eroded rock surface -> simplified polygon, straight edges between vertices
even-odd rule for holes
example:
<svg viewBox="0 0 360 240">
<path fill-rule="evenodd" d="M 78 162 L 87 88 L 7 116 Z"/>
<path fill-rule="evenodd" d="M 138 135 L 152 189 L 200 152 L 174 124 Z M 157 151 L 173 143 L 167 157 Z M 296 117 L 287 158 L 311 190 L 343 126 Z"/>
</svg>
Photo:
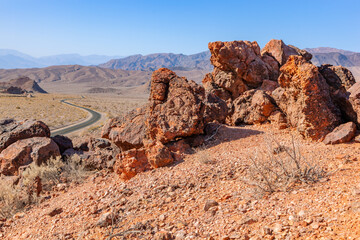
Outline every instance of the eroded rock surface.
<svg viewBox="0 0 360 240">
<path fill-rule="evenodd" d="M 333 103 L 329 91 L 329 87 L 319 71 L 317 67 L 308 62 L 303 56 L 290 56 L 289 59 L 285 65 L 281 67 L 281 74 L 279 77 L 279 83 L 281 87 L 277 89 L 272 93 L 278 105 L 285 114 L 290 125 L 294 127 L 303 135 L 314 140 L 317 140 L 322 138 L 340 124 L 340 112 Z"/>
<path fill-rule="evenodd" d="M 56 143 L 50 138 L 42 137 L 34 137 L 31 138 L 20 140 L 12 144 L 0 153 L 0 159 L 1 165 L 0 169 L 1 173 L 8 176 L 17 175 L 19 167 L 27 165 L 34 162 L 38 165 L 44 163 L 51 158 L 54 158 L 61 155 L 58 147 Z"/>
</svg>

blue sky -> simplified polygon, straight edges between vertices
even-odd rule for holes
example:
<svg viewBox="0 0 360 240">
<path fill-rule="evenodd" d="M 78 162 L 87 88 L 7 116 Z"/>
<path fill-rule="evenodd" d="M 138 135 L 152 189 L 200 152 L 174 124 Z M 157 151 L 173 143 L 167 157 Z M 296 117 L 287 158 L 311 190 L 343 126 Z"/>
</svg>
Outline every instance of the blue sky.
<svg viewBox="0 0 360 240">
<path fill-rule="evenodd" d="M 262 48 L 271 38 L 283 39 L 285 43 L 294 45 L 301 48 L 325 46 L 360 52 L 360 1 L 356 0 L 330 1 L 317 0 L 285 1 L 266 0 L 260 1 L 224 0 L 220 1 L 186 0 L 153 0 L 149 1 L 141 0 L 114 1 L 106 0 L 0 0 L 0 48 L 13 49 L 35 56 L 42 56 L 68 53 L 118 55 L 145 54 L 161 52 L 168 52 L 190 54 L 207 50 L 207 45 L 209 41 L 256 40 Z"/>
</svg>

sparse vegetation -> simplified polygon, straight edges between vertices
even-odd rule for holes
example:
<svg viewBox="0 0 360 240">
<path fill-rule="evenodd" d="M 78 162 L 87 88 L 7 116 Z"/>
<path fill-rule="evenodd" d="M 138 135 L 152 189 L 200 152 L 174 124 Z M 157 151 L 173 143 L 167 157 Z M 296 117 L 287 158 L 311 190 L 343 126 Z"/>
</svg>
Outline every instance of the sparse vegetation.
<svg viewBox="0 0 360 240">
<path fill-rule="evenodd" d="M 248 184 L 255 187 L 265 193 L 271 193 L 279 191 L 287 191 L 297 184 L 302 183 L 310 184 L 318 181 L 327 175 L 327 174 L 318 164 L 314 158 L 311 163 L 302 156 L 299 146 L 292 140 L 291 146 L 285 146 L 271 137 L 267 142 L 267 145 L 265 149 L 259 149 L 253 155 L 249 157 L 251 163 L 249 167 L 248 177 L 244 181 Z"/>
<path fill-rule="evenodd" d="M 55 128 L 74 123 L 83 119 L 87 118 L 88 114 L 84 111 L 66 104 L 60 103 L 60 99 L 69 98 L 69 96 L 50 94 L 38 94 L 31 98 L 21 95 L 0 94 L 0 119 L 7 118 L 14 118 L 17 120 L 29 119 L 33 119 L 40 120 L 44 122 L 51 128 Z"/>
<path fill-rule="evenodd" d="M 83 98 L 79 98 L 71 100 L 72 103 L 86 107 L 104 113 L 106 113 L 109 118 L 120 116 L 127 112 L 139 107 L 143 106 L 148 100 L 144 98 L 133 98 L 115 97 L 117 96 L 112 97 L 90 96 L 84 96 Z"/>
<path fill-rule="evenodd" d="M 18 185 L 9 184 L 9 180 L 5 178 L 0 178 L 0 217 L 5 218 L 9 217 L 22 210 L 26 206 L 39 202 L 40 198 L 40 193 L 43 191 L 52 191 L 54 186 L 56 186 L 61 183 L 68 183 L 72 182 L 79 183 L 85 178 L 90 175 L 91 172 L 87 171 L 84 164 L 79 156 L 74 155 L 65 162 L 59 157 L 50 159 L 47 163 L 37 166 L 34 162 L 26 167 L 22 173 L 20 181 Z"/>
</svg>

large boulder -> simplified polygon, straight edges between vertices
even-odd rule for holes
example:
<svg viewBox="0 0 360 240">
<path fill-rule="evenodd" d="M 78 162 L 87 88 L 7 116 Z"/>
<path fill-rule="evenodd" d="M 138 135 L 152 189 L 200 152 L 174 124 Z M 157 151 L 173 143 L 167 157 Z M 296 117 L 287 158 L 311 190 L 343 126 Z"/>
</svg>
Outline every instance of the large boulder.
<svg viewBox="0 0 360 240">
<path fill-rule="evenodd" d="M 275 63 L 269 56 L 263 58 L 260 54 L 260 48 L 257 42 L 242 41 L 222 42 L 219 41 L 215 42 L 211 42 L 208 46 L 211 53 L 211 62 L 214 67 L 214 71 L 212 73 L 212 77 L 208 77 L 202 81 L 207 82 L 211 81 L 221 88 L 227 91 L 231 96 L 234 99 L 247 90 L 261 86 L 263 79 L 276 80 L 277 76 L 276 71 L 279 69 L 275 69 L 271 66 Z M 205 86 L 211 86 L 210 84 L 204 85 Z"/>
<path fill-rule="evenodd" d="M 342 86 L 343 87 L 347 90 L 351 88 L 356 82 L 354 77 L 350 70 L 342 66 L 333 66 L 329 64 L 324 64 L 319 67 L 319 70 L 324 77 L 326 78 L 329 85 L 336 85 L 338 89 Z"/>
<path fill-rule="evenodd" d="M 295 55 L 303 56 L 306 61 L 310 61 L 312 57 L 312 55 L 305 50 L 302 50 L 296 47 L 290 45 L 286 45 L 282 40 L 271 39 L 265 46 L 261 51 L 262 56 L 263 55 L 267 55 L 266 54 L 275 58 L 280 65 L 281 66 L 285 64 L 290 56 Z"/>
<path fill-rule="evenodd" d="M 276 104 L 272 98 L 262 90 L 249 90 L 244 93 L 233 101 L 233 109 L 232 122 L 234 125 L 245 124 L 257 124 L 264 123 L 269 117 L 277 108 Z"/>
<path fill-rule="evenodd" d="M 299 131 L 304 136 L 316 140 L 321 139 L 339 125 L 341 120 L 341 113 L 334 105 L 330 96 L 329 87 L 325 80 L 319 72 L 318 68 L 307 61 L 304 57 L 294 55 L 289 57 L 288 61 L 281 68 L 281 74 L 278 80 L 281 87 L 275 90 L 272 94 L 277 104 L 286 115 L 288 123 Z"/>
<path fill-rule="evenodd" d="M 31 120 L 21 121 L 17 121 L 10 119 L 5 119 L 0 121 L 0 152 L 1 152 L 10 145 L 15 142 L 19 140 L 26 139 L 34 137 L 50 137 L 50 130 L 46 124 L 40 121 Z"/>
<path fill-rule="evenodd" d="M 20 140 L 12 144 L 0 153 L 0 173 L 4 175 L 17 175 L 19 167 L 27 165 L 34 162 L 38 165 L 40 165 L 50 159 L 50 158 L 60 156 L 60 152 L 58 147 L 56 143 L 50 138 L 44 137 L 35 137 L 31 138 Z"/>
<path fill-rule="evenodd" d="M 328 144 L 336 144 L 348 142 L 352 140 L 355 136 L 356 132 L 356 124 L 353 123 L 353 122 L 350 122 L 343 124 L 335 128 L 332 132 L 327 135 L 323 141 L 323 143 Z"/>
<path fill-rule="evenodd" d="M 105 125 L 102 130 L 102 138 L 106 138 L 110 140 L 122 150 L 125 151 L 134 148 L 139 148 L 143 147 L 143 141 L 145 136 L 146 130 L 145 122 L 146 118 L 147 106 L 136 109 L 130 112 L 123 117 L 110 119 Z"/>
<path fill-rule="evenodd" d="M 177 138 L 190 136 L 203 133 L 204 125 L 204 119 L 205 105 L 203 101 L 205 93 L 204 89 L 193 81 L 189 81 L 185 78 L 178 77 L 175 73 L 170 70 L 165 68 L 161 68 L 153 73 L 151 80 L 151 92 L 149 102 L 148 114 L 145 122 L 147 135 L 147 139 L 159 141 L 163 143 L 169 142 Z"/>
</svg>

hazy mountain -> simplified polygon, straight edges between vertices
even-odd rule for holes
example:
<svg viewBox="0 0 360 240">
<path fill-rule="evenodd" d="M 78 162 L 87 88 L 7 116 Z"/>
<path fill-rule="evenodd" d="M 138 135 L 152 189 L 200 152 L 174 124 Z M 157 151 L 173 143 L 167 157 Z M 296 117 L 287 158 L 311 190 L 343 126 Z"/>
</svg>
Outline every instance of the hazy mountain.
<svg viewBox="0 0 360 240">
<path fill-rule="evenodd" d="M 184 71 L 197 69 L 211 71 L 213 66 L 210 63 L 210 57 L 211 55 L 209 51 L 205 51 L 197 54 L 190 55 L 167 53 L 159 53 L 147 55 L 134 55 L 127 57 L 119 59 L 114 59 L 107 62 L 98 66 L 112 69 L 135 70 L 147 70 L 152 71 L 157 69 L 163 67 L 169 68 L 173 70 L 179 70 Z"/>
<path fill-rule="evenodd" d="M 109 69 L 92 66 L 68 65 L 62 66 L 54 66 L 42 68 L 18 69 L 0 69 L 0 82 L 5 82 L 23 76 L 29 77 L 29 78 L 38 82 L 40 86 L 49 92 L 85 92 L 91 88 L 104 87 L 111 88 L 130 87 L 142 85 L 149 81 L 151 76 L 151 72 L 141 71 L 131 71 L 116 69 Z"/>
<path fill-rule="evenodd" d="M 360 81 L 360 53 L 343 50 L 339 49 L 331 48 L 319 47 L 321 48 L 311 48 L 305 49 L 308 51 L 313 54 L 312 63 L 318 66 L 322 64 L 341 65 L 348 68 L 352 72 L 354 76 L 357 81 Z"/>
<path fill-rule="evenodd" d="M 4 69 L 21 68 L 34 68 L 50 66 L 57 65 L 70 65 L 77 64 L 87 66 L 100 64 L 115 58 L 119 58 L 119 56 L 115 56 L 95 55 L 82 56 L 78 54 L 66 54 L 49 56 L 37 58 L 31 56 L 20 52 L 15 50 L 5 49 L 0 49 L 0 68 Z"/>
</svg>

